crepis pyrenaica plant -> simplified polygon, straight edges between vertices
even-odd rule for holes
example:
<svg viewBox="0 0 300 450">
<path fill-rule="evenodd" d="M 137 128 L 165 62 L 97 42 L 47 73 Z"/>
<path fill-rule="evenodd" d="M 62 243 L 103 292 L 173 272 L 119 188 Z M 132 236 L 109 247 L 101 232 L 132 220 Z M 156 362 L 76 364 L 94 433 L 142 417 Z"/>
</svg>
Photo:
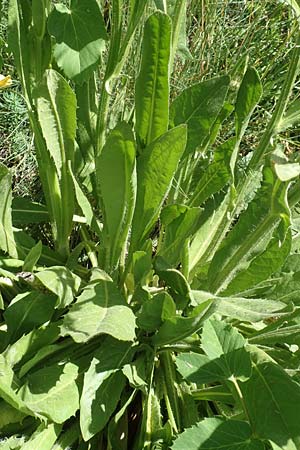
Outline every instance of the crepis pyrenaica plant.
<svg viewBox="0 0 300 450">
<path fill-rule="evenodd" d="M 244 59 L 235 73 L 208 79 L 188 87 L 170 102 L 170 79 L 175 56 L 183 42 L 186 5 L 184 0 L 166 2 L 141 0 L 103 2 L 95 0 L 73 0 L 61 3 L 44 0 L 10 0 L 8 42 L 21 83 L 34 139 L 39 172 L 44 195 L 44 205 L 12 197 L 10 171 L 0 164 L 0 305 L 2 309 L 0 335 L 0 448 L 30 450 L 136 450 L 149 449 L 195 450 L 220 448 L 227 450 L 300 449 L 299 307 L 300 301 L 299 217 L 296 207 L 300 199 L 299 165 L 297 156 L 287 159 L 276 138 L 299 119 L 299 102 L 288 103 L 297 74 L 300 40 L 296 40 L 280 96 L 258 145 L 246 154 L 239 149 L 252 115 L 262 96 L 262 85 L 256 70 Z M 132 104 L 117 101 L 117 92 L 128 82 L 127 71 L 132 57 L 139 61 Z M 35 241 L 32 224 L 48 223 L 53 245 Z M 221 139 L 222 123 L 231 123 L 230 139 Z"/>
</svg>

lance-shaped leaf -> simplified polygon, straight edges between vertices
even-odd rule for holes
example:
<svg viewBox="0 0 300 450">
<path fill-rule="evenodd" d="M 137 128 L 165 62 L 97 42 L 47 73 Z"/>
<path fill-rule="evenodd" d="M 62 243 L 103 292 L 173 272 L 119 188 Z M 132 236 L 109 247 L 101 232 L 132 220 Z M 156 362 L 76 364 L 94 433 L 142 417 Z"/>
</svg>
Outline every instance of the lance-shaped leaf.
<svg viewBox="0 0 300 450">
<path fill-rule="evenodd" d="M 169 16 L 159 11 L 149 17 L 145 25 L 143 42 L 142 47 L 142 57 L 140 73 L 137 79 L 135 91 L 136 131 L 139 140 L 139 144 L 144 148 L 161 135 L 167 131 L 169 119 L 168 114 L 169 109 L 168 105 L 169 99 L 169 65 L 171 38 L 171 21 Z"/>
<path fill-rule="evenodd" d="M 195 234 L 199 226 L 199 222 L 201 218 L 202 209 L 198 208 L 190 208 L 184 205 L 169 205 L 162 211 L 161 218 L 162 222 L 165 226 L 165 230 L 164 239 L 159 251 L 158 254 L 166 260 L 171 267 L 177 267 L 182 257 L 182 250 L 187 240 Z M 166 217 L 171 215 L 173 217 Z"/>
<path fill-rule="evenodd" d="M 216 450 L 220 449 L 225 450 L 264 450 L 265 446 L 263 442 L 252 437 L 252 431 L 248 423 L 235 420 L 226 420 L 219 418 L 209 418 L 202 421 L 193 427 L 185 430 L 183 433 L 178 436 L 171 448 L 173 450 Z"/>
<path fill-rule="evenodd" d="M 133 221 L 131 238 L 132 250 L 137 250 L 136 246 L 148 235 L 158 218 L 161 208 L 170 188 L 177 166 L 186 144 L 186 126 L 179 126 L 169 131 L 155 141 L 145 149 L 142 155 L 138 158 L 137 165 L 137 197 Z"/>
<path fill-rule="evenodd" d="M 103 429 L 120 400 L 120 396 L 125 384 L 125 377 L 121 371 L 124 365 L 131 361 L 132 355 L 131 343 L 120 342 L 108 337 L 104 342 L 101 349 L 95 354 L 89 368 L 85 374 L 82 393 L 80 403 L 80 425 L 83 437 L 86 442 L 97 433 Z"/>
<path fill-rule="evenodd" d="M 295 450 L 299 448 L 300 442 L 300 428 L 298 419 L 300 414 L 300 387 L 280 366 L 270 362 L 258 360 L 253 369 L 253 373 L 251 377 L 247 382 L 240 385 L 248 415 L 251 421 L 255 434 L 263 439 L 269 439 L 276 443 L 280 448 L 288 450 Z"/>
<path fill-rule="evenodd" d="M 253 112 L 259 101 L 262 95 L 262 85 L 258 73 L 254 68 L 250 67 L 247 70 L 244 76 L 238 92 L 235 107 L 235 118 L 236 140 L 236 144 L 231 159 L 230 165 L 233 176 L 236 170 L 236 164 L 239 152 L 240 143 L 246 130 Z"/>
<path fill-rule="evenodd" d="M 131 341 L 135 338 L 135 317 L 132 311 L 119 291 L 112 281 L 100 280 L 88 284 L 64 318 L 63 326 L 61 327 L 62 335 L 69 335 L 77 342 L 86 342 L 91 338 L 99 334 L 108 334 L 120 340 Z"/>
<path fill-rule="evenodd" d="M 48 19 L 48 27 L 50 34 L 54 36 L 56 40 L 54 52 L 54 56 L 59 66 L 67 76 L 77 82 L 81 83 L 87 80 L 97 65 L 104 49 L 104 45 L 107 35 L 103 18 L 97 0 L 72 0 L 69 7 L 61 3 L 56 4 Z"/>
<path fill-rule="evenodd" d="M 73 182 L 70 174 L 68 168 L 69 161 L 73 162 L 74 156 L 74 147 L 76 131 L 76 98 L 74 93 L 69 85 L 63 77 L 56 71 L 51 69 L 46 71 L 42 81 L 34 92 L 39 120 L 44 138 L 49 152 L 54 161 L 60 186 L 59 203 L 53 213 L 55 213 L 58 238 L 58 247 L 62 253 L 67 253 L 68 243 L 68 239 L 72 229 L 72 222 L 74 211 L 74 201 Z M 48 170 L 53 170 L 50 166 Z"/>
<path fill-rule="evenodd" d="M 5 311 L 4 316 L 7 326 L 8 338 L 10 342 L 14 342 L 24 334 L 50 320 L 53 314 L 56 301 L 56 297 L 50 294 L 47 295 L 37 291 L 31 291 L 16 296 Z"/>
<path fill-rule="evenodd" d="M 22 361 L 23 363 L 38 353 L 42 348 L 47 346 L 53 343 L 60 338 L 59 328 L 57 323 L 51 323 L 34 330 L 27 334 L 21 337 L 18 341 L 11 345 L 5 350 L 4 355 L 7 362 L 11 367 Z"/>
<path fill-rule="evenodd" d="M 193 290 L 191 293 L 195 304 L 199 304 L 208 299 L 213 299 L 215 312 L 228 317 L 242 321 L 257 322 L 276 316 L 287 314 L 287 312 L 283 311 L 287 306 L 286 304 L 278 300 L 273 300 L 262 298 L 225 297 L 220 296 L 216 296 L 208 292 Z"/>
<path fill-rule="evenodd" d="M 186 123 L 188 127 L 188 137 L 186 151 L 186 155 L 203 146 L 206 142 L 212 128 L 223 106 L 229 85 L 229 77 L 223 76 L 193 85 L 182 92 L 173 102 L 170 109 L 170 125 L 171 127 Z"/>
<path fill-rule="evenodd" d="M 238 140 L 242 137 L 248 125 L 250 119 L 255 107 L 259 101 L 261 97 L 262 93 L 262 87 L 261 82 L 259 76 L 257 72 L 254 68 L 250 67 L 247 70 L 244 76 L 240 87 L 237 96 L 235 107 L 235 119 L 236 133 Z"/>
<path fill-rule="evenodd" d="M 251 287 L 259 282 L 264 280 L 281 267 L 288 254 L 290 245 L 289 218 L 289 210 L 286 199 L 287 184 L 280 182 L 270 168 L 266 167 L 264 174 L 264 181 L 254 200 L 250 203 L 246 211 L 242 213 L 237 223 L 227 236 L 219 250 L 215 255 L 211 263 L 208 274 L 210 291 L 218 294 L 227 295 L 235 294 Z"/>
<path fill-rule="evenodd" d="M 251 364 L 250 353 L 245 350 L 245 346 L 246 342 L 242 335 L 234 328 L 227 324 L 220 321 L 212 320 L 208 320 L 203 324 L 202 341 L 202 347 L 206 355 L 192 353 L 179 355 L 176 360 L 177 367 L 182 376 L 189 381 L 199 384 L 213 382 L 221 380 L 228 380 L 233 377 L 237 379 L 246 380 L 251 374 Z"/>
<path fill-rule="evenodd" d="M 65 79 L 55 70 L 50 69 L 46 71 L 43 80 L 35 91 L 35 96 L 37 104 L 37 110 L 44 137 L 49 151 L 55 163 L 59 177 L 61 177 L 61 173 L 67 160 L 73 160 L 74 156 L 74 144 L 76 133 L 76 98 L 74 93 Z"/>
<path fill-rule="evenodd" d="M 130 126 L 123 121 L 112 131 L 108 137 L 105 145 L 96 163 L 97 181 L 101 197 L 104 216 L 104 226 L 103 230 L 105 253 L 105 268 L 108 272 L 116 266 L 126 241 L 134 210 L 136 191 L 135 152 L 135 145 L 133 133 Z"/>
<path fill-rule="evenodd" d="M 78 367 L 72 363 L 67 363 L 64 365 L 56 365 L 45 367 L 33 373 L 28 376 L 25 383 L 20 389 L 19 394 L 26 406 L 30 408 L 37 416 L 47 418 L 56 423 L 62 423 L 74 415 L 79 407 L 79 395 L 78 388 L 76 384 L 76 380 L 78 375 Z"/>
<path fill-rule="evenodd" d="M 38 243 L 32 247 L 32 248 L 24 260 L 24 263 L 22 267 L 22 271 L 27 272 L 32 272 L 35 266 L 40 258 L 42 251 L 42 242 L 38 240 Z"/>
<path fill-rule="evenodd" d="M 12 226 L 11 207 L 12 200 L 11 187 L 11 176 L 9 171 L 4 165 L 0 163 L 0 193 L 1 191 L 0 200 L 0 249 L 8 254 L 14 258 L 18 257 L 14 239 Z"/>
</svg>

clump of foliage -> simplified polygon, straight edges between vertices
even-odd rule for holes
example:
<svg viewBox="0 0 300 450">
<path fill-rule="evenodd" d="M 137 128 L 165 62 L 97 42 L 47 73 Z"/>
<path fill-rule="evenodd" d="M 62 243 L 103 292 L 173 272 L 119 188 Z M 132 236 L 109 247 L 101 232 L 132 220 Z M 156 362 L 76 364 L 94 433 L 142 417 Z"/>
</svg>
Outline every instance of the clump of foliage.
<svg viewBox="0 0 300 450">
<path fill-rule="evenodd" d="M 230 450 L 298 449 L 300 445 L 299 324 L 299 215 L 296 207 L 300 200 L 300 164 L 294 154 L 288 160 L 276 137 L 299 119 L 297 101 L 288 104 L 298 71 L 300 37 L 295 41 L 284 83 L 272 115 L 256 148 L 250 155 L 239 152 L 248 124 L 262 96 L 262 85 L 257 71 L 244 60 L 239 69 L 240 82 L 233 85 L 228 74 L 192 84 L 170 102 L 170 75 L 185 18 L 186 2 L 179 0 L 171 2 L 131 0 L 124 16 L 123 1 L 72 0 L 69 4 L 40 0 L 9 0 L 9 43 L 20 78 L 34 140 L 45 205 L 11 197 L 11 172 L 0 164 L 0 290 L 1 294 L 0 363 L 0 428 L 2 449 L 149 450 L 153 449 L 194 450 L 222 448 Z M 142 21 L 141 67 L 135 81 L 134 110 L 118 119 L 109 130 L 111 99 Z M 53 247 L 36 241 L 26 233 L 27 223 L 50 224 Z M 232 122 L 233 136 L 218 143 L 224 120 Z"/>
</svg>

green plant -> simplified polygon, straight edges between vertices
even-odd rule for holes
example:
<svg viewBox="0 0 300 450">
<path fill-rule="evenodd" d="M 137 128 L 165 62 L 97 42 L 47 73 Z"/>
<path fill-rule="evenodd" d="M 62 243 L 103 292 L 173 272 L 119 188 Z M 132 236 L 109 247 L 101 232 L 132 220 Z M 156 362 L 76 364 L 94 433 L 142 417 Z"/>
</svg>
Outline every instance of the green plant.
<svg viewBox="0 0 300 450">
<path fill-rule="evenodd" d="M 2 318 L 0 333 L 0 427 L 3 440 L 0 448 L 57 450 L 69 448 L 115 450 L 239 448 L 249 450 L 277 449 L 294 450 L 300 448 L 298 350 L 299 336 L 298 214 L 300 165 L 296 159 L 289 161 L 277 145 L 276 135 L 298 120 L 295 104 L 287 105 L 296 77 L 300 54 L 298 38 L 292 54 L 286 79 L 272 117 L 251 159 L 238 151 L 245 132 L 263 91 L 257 71 L 245 63 L 241 70 L 241 84 L 230 90 L 230 76 L 223 75 L 188 87 L 169 106 L 170 74 L 185 14 L 182 0 L 154 3 L 132 0 L 125 17 L 122 0 L 111 1 L 107 31 L 102 14 L 104 5 L 96 0 L 72 0 L 68 5 L 47 1 L 10 0 L 9 43 L 22 84 L 34 139 L 46 205 L 12 199 L 10 171 L 0 165 L 0 279 Z M 143 29 L 141 65 L 135 88 L 135 109 L 126 121 L 120 121 L 109 131 L 108 123 L 109 101 L 139 26 Z M 26 234 L 26 222 L 50 222 L 54 248 L 45 247 Z M 234 136 L 218 146 L 216 140 L 224 120 L 232 119 Z M 95 77 L 99 66 L 103 79 Z"/>
</svg>

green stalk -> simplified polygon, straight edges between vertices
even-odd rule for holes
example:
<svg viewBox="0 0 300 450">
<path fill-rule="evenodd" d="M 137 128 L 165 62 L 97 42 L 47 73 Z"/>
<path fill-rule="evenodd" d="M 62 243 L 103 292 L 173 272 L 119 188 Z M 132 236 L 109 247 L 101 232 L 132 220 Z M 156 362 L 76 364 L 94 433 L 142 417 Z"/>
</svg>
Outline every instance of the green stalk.
<svg viewBox="0 0 300 450">
<path fill-rule="evenodd" d="M 91 247 L 88 242 L 91 241 L 88 231 L 85 225 L 82 224 L 80 231 L 87 253 L 88 256 L 92 265 L 92 267 L 98 267 L 98 259 L 96 254 L 91 248 Z"/>
<path fill-rule="evenodd" d="M 119 51 L 121 43 L 122 29 L 122 10 L 123 0 L 112 0 L 112 18 L 111 25 L 112 33 L 107 65 L 104 78 L 102 84 L 99 105 L 97 118 L 96 133 L 97 140 L 96 145 L 96 157 L 100 154 L 105 142 L 105 136 L 106 132 L 110 98 L 109 96 L 107 83 L 114 68 L 117 64 L 119 55 Z"/>
<path fill-rule="evenodd" d="M 169 417 L 171 423 L 175 432 L 178 433 L 181 429 L 181 424 L 180 409 L 178 401 L 178 397 L 176 391 L 176 386 L 177 382 L 174 368 L 174 364 L 172 360 L 172 355 L 170 352 L 164 353 L 166 352 L 160 354 L 160 359 L 162 366 L 164 377 L 164 396 Z"/>
</svg>

